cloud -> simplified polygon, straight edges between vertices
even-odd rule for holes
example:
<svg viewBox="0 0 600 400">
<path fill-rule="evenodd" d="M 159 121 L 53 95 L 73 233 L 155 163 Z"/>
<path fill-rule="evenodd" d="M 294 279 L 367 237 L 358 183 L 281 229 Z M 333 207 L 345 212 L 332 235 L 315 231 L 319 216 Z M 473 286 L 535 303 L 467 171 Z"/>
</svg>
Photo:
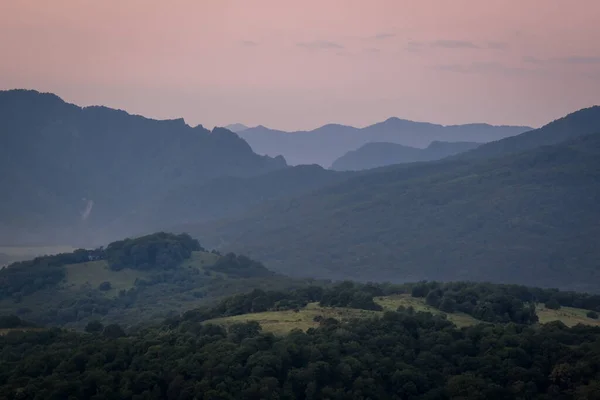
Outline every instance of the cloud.
<svg viewBox="0 0 600 400">
<path fill-rule="evenodd" d="M 318 40 L 319 41 L 303 42 L 296 43 L 297 46 L 300 47 L 311 49 L 334 49 L 338 50 L 343 49 L 346 47 L 341 44 L 335 42 Z"/>
<path fill-rule="evenodd" d="M 373 47 L 363 48 L 363 52 L 368 53 L 373 53 L 371 54 L 379 53 L 382 51 L 378 48 Z"/>
<path fill-rule="evenodd" d="M 538 70 L 535 70 L 518 67 L 512 67 L 496 62 L 474 62 L 467 64 L 446 64 L 434 65 L 433 68 L 437 70 L 467 74 L 482 73 L 492 73 L 515 74 L 520 74 L 533 73 Z"/>
<path fill-rule="evenodd" d="M 421 50 L 423 48 L 424 44 L 424 43 L 416 41 L 410 40 L 406 45 L 405 50 L 411 52 L 417 52 Z"/>
<path fill-rule="evenodd" d="M 508 48 L 508 44 L 504 42 L 490 41 L 486 43 L 486 47 L 489 49 L 498 50 L 504 50 Z"/>
<path fill-rule="evenodd" d="M 392 38 L 396 36 L 396 34 L 392 33 L 380 33 L 370 38 L 373 39 L 378 40 L 382 40 Z"/>
<path fill-rule="evenodd" d="M 568 57 L 557 58 L 553 60 L 561 63 L 570 64 L 599 64 L 600 62 L 600 57 L 590 56 L 570 56 Z"/>
<path fill-rule="evenodd" d="M 431 47 L 441 48 L 456 49 L 476 49 L 481 48 L 474 43 L 469 41 L 457 40 L 447 40 L 441 39 L 443 40 L 437 40 L 430 43 Z"/>
<path fill-rule="evenodd" d="M 258 44 L 257 42 L 250 40 L 244 40 L 241 42 L 242 46 L 251 47 L 257 46 Z"/>
<path fill-rule="evenodd" d="M 522 60 L 527 63 L 535 64 L 539 65 L 544 63 L 545 61 L 540 59 L 533 56 L 524 56 L 523 55 Z"/>
<path fill-rule="evenodd" d="M 461 40 L 439 39 L 434 41 L 424 42 L 410 41 L 406 47 L 406 51 L 416 52 L 424 46 L 426 45 L 432 48 L 453 49 L 497 50 L 504 50 L 508 48 L 508 43 L 497 41 L 489 41 L 481 43 L 471 42 L 473 41 Z"/>
<path fill-rule="evenodd" d="M 522 59 L 524 62 L 534 64 L 540 65 L 545 64 L 564 64 L 579 65 L 600 64 L 600 57 L 592 56 L 575 56 L 559 57 L 547 59 L 540 59 L 533 56 L 523 56 Z"/>
</svg>

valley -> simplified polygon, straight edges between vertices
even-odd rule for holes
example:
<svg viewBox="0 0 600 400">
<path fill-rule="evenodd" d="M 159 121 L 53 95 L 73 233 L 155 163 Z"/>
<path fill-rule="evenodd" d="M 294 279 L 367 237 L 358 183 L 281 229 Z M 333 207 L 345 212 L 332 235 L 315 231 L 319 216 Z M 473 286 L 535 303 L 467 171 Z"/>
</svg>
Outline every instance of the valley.
<svg viewBox="0 0 600 400">
<path fill-rule="evenodd" d="M 600 102 L 599 1 L 343 1 L 90 1 L 62 0 L 50 2 L 0 1 L 0 400 L 600 400 Z"/>
</svg>

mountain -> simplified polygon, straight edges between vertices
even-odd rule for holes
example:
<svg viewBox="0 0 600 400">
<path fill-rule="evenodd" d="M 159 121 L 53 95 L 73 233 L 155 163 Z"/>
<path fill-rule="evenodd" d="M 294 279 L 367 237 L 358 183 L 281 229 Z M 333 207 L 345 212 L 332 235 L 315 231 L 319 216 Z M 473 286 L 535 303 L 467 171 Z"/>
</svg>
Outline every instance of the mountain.
<svg viewBox="0 0 600 400">
<path fill-rule="evenodd" d="M 291 275 L 346 279 L 406 281 L 421 280 L 469 280 L 507 282 L 596 291 L 600 291 L 600 272 L 597 261 L 600 257 L 596 239 L 600 234 L 600 134 L 581 137 L 560 145 L 547 146 L 508 156 L 486 160 L 464 159 L 400 165 L 377 169 L 306 195 L 246 214 L 243 218 L 230 219 L 205 226 L 187 227 L 189 232 L 218 244 L 223 249 L 239 251 L 261 260 L 276 271 Z"/>
<path fill-rule="evenodd" d="M 249 128 L 249 127 L 243 124 L 238 123 L 234 123 L 226 126 L 224 128 L 236 133 L 238 133 L 245 130 Z"/>
<path fill-rule="evenodd" d="M 471 124 L 446 126 L 435 124 L 404 120 L 397 118 L 390 118 L 385 121 L 362 128 L 358 128 L 336 124 L 329 124 L 311 131 L 284 132 L 260 126 L 240 131 L 239 135 L 247 141 L 256 153 L 274 156 L 283 155 L 290 165 L 305 164 L 318 164 L 328 168 L 337 159 L 348 152 L 356 149 L 370 142 L 386 142 L 400 144 L 413 147 L 424 148 L 434 141 L 457 142 L 476 142 L 483 143 L 515 135 L 533 129 L 529 127 L 513 126 L 494 126 L 486 124 Z"/>
<path fill-rule="evenodd" d="M 94 231 L 115 223 L 142 205 L 181 185 L 202 183 L 214 178 L 227 176 L 248 177 L 283 168 L 287 165 L 282 157 L 272 158 L 255 154 L 246 142 L 230 131 L 219 127 L 210 132 L 201 126 L 190 127 L 181 119 L 158 121 L 104 107 L 80 107 L 65 102 L 56 95 L 26 90 L 0 91 L 0 185 L 6 192 L 0 199 L 0 244 L 31 242 L 71 241 L 75 238 L 85 241 L 93 237 Z"/>
<path fill-rule="evenodd" d="M 600 131 L 600 106 L 594 106 L 571 113 L 566 116 L 556 120 L 538 129 L 532 130 L 516 136 L 509 137 L 482 145 L 475 149 L 456 156 L 457 158 L 472 159 L 478 159 L 495 157 L 524 151 L 547 145 L 557 144 L 564 141 L 582 136 L 596 133 Z"/>
<path fill-rule="evenodd" d="M 422 161 L 431 161 L 440 159 L 476 148 L 481 143 L 465 142 L 448 142 L 434 141 L 425 149 L 416 148 L 393 143 L 368 143 L 362 146 L 358 149 L 347 153 L 343 156 L 334 161 L 331 167 L 332 170 L 347 171 L 363 170 L 395 164 L 408 163 Z"/>
</svg>

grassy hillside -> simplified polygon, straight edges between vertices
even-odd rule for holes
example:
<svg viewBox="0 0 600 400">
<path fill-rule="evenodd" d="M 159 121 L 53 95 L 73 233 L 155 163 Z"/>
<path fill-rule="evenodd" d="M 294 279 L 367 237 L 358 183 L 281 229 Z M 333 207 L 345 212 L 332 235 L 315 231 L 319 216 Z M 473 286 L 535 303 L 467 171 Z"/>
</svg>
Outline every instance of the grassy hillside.
<svg viewBox="0 0 600 400">
<path fill-rule="evenodd" d="M 258 288 L 291 288 L 302 286 L 303 282 L 274 274 L 259 263 L 242 256 L 232 254 L 222 255 L 200 249 L 190 252 L 188 257 L 178 257 L 173 236 L 157 234 L 144 237 L 131 241 L 115 242 L 105 250 L 81 250 L 14 264 L 0 271 L 0 315 L 16 315 L 38 324 L 83 328 L 90 320 L 99 320 L 107 324 L 117 322 L 127 327 L 142 323 L 148 324 L 189 309 L 212 303 L 224 297 Z M 148 250 L 148 255 L 156 255 L 156 259 L 146 263 L 144 245 Z"/>
<path fill-rule="evenodd" d="M 271 311 L 217 318 L 206 321 L 206 323 L 212 323 L 228 327 L 236 323 L 252 321 L 258 321 L 265 332 L 271 332 L 277 334 L 285 334 L 294 329 L 300 329 L 304 331 L 310 328 L 318 328 L 322 319 L 332 318 L 343 321 L 359 318 L 370 318 L 383 315 L 383 311 L 376 311 L 339 307 L 323 307 L 316 303 L 310 303 L 297 311 L 293 310 Z M 401 306 L 412 307 L 417 311 L 431 312 L 436 315 L 441 315 L 445 313 L 425 304 L 424 299 L 418 299 L 405 295 L 376 297 L 375 302 L 383 307 L 384 311 L 395 311 Z M 473 325 L 481 321 L 462 313 L 453 313 L 446 315 L 449 320 L 459 327 Z"/>
<path fill-rule="evenodd" d="M 205 243 L 217 244 L 224 249 L 237 251 L 261 260 L 274 270 L 288 275 L 370 280 L 413 281 L 422 279 L 437 280 L 486 280 L 594 291 L 600 290 L 600 271 L 596 268 L 600 253 L 595 238 L 600 236 L 600 164 L 600 134 L 579 137 L 573 141 L 491 160 L 461 160 L 398 166 L 378 169 L 316 192 L 249 213 L 243 217 L 188 229 Z"/>
</svg>

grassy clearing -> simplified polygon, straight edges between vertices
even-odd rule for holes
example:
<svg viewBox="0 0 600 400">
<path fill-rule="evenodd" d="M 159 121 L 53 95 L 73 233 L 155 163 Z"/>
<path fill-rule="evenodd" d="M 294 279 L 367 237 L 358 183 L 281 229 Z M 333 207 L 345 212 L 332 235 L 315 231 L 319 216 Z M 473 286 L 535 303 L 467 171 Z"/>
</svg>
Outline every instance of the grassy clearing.
<svg viewBox="0 0 600 400">
<path fill-rule="evenodd" d="M 304 331 L 310 328 L 316 328 L 319 324 L 313 320 L 318 316 L 326 318 L 335 318 L 339 320 L 346 320 L 356 318 L 364 318 L 382 314 L 382 312 L 334 307 L 321 307 L 316 303 L 311 303 L 297 313 L 291 310 L 281 311 L 272 311 L 213 319 L 208 322 L 226 326 L 239 322 L 256 321 L 260 323 L 264 331 L 280 334 L 284 334 L 294 329 L 300 329 Z M 424 311 L 440 315 L 441 311 L 427 306 L 422 299 L 413 298 L 408 295 L 398 295 L 394 296 L 378 297 L 374 300 L 383 307 L 385 311 L 394 311 L 401 305 L 406 307 L 413 306 L 416 311 Z M 460 327 L 475 324 L 479 322 L 468 315 L 458 313 L 448 315 L 448 319 Z"/>
<path fill-rule="evenodd" d="M 300 329 L 304 331 L 310 328 L 316 328 L 319 324 L 313 320 L 316 316 L 331 317 L 340 320 L 345 320 L 355 318 L 363 318 L 383 314 L 380 312 L 345 308 L 321 307 L 316 303 L 311 303 L 297 313 L 291 310 L 281 311 L 272 311 L 213 319 L 208 322 L 226 326 L 240 322 L 256 321 L 260 323 L 264 331 L 276 334 L 284 334 L 294 329 Z M 542 305 L 538 305 L 537 311 L 541 324 L 560 320 L 568 326 L 573 326 L 579 323 L 596 326 L 600 326 L 600 320 L 593 320 L 586 316 L 587 310 L 565 307 L 558 310 L 547 309 Z M 427 305 L 422 298 L 414 298 L 409 295 L 393 295 L 391 296 L 377 297 L 373 300 L 382 306 L 385 311 L 395 311 L 400 306 L 408 307 L 412 306 L 416 311 L 429 312 L 435 315 L 445 314 L 443 312 Z M 471 326 L 481 322 L 469 315 L 462 313 L 446 314 L 448 319 L 458 327 Z"/>
<path fill-rule="evenodd" d="M 300 329 L 304 331 L 310 328 L 316 328 L 319 324 L 313 320 L 316 316 L 322 316 L 325 318 L 335 318 L 339 320 L 343 320 L 355 318 L 363 318 L 379 314 L 378 312 L 372 311 L 343 308 L 325 307 L 321 307 L 316 303 L 311 303 L 304 308 L 297 312 L 291 310 L 281 311 L 272 311 L 221 318 L 206 321 L 225 326 L 240 322 L 256 321 L 260 323 L 264 331 L 276 334 L 284 334 L 294 329 Z"/>
<path fill-rule="evenodd" d="M 106 261 L 93 261 L 84 263 L 68 265 L 65 266 L 67 283 L 66 288 L 79 288 L 83 285 L 90 285 L 93 289 L 97 288 L 100 284 L 106 281 L 111 283 L 112 289 L 105 293 L 109 296 L 116 296 L 120 290 L 126 290 L 133 287 L 136 279 L 148 276 L 144 271 L 129 269 L 125 269 L 118 271 L 111 270 Z"/>
<path fill-rule="evenodd" d="M 537 304 L 536 307 L 536 312 L 539 318 L 539 323 L 546 323 L 556 321 L 560 321 L 569 326 L 577 325 L 578 323 L 595 326 L 600 326 L 600 320 L 595 320 L 586 316 L 587 310 L 577 308 L 563 307 L 557 310 L 548 309 L 541 304 Z"/>
<path fill-rule="evenodd" d="M 90 285 L 93 289 L 97 288 L 100 284 L 106 281 L 111 283 L 112 289 L 105 293 L 109 296 L 116 296 L 120 290 L 126 290 L 134 287 L 136 279 L 148 278 L 150 273 L 143 271 L 126 268 L 118 271 L 111 270 L 106 261 L 90 261 L 90 262 L 68 265 L 65 266 L 66 272 L 66 288 L 79 288 L 83 285 Z M 199 268 L 214 264 L 218 258 L 216 254 L 201 252 L 194 252 L 190 260 L 186 260 L 182 266 L 186 268 L 190 267 Z"/>
</svg>

